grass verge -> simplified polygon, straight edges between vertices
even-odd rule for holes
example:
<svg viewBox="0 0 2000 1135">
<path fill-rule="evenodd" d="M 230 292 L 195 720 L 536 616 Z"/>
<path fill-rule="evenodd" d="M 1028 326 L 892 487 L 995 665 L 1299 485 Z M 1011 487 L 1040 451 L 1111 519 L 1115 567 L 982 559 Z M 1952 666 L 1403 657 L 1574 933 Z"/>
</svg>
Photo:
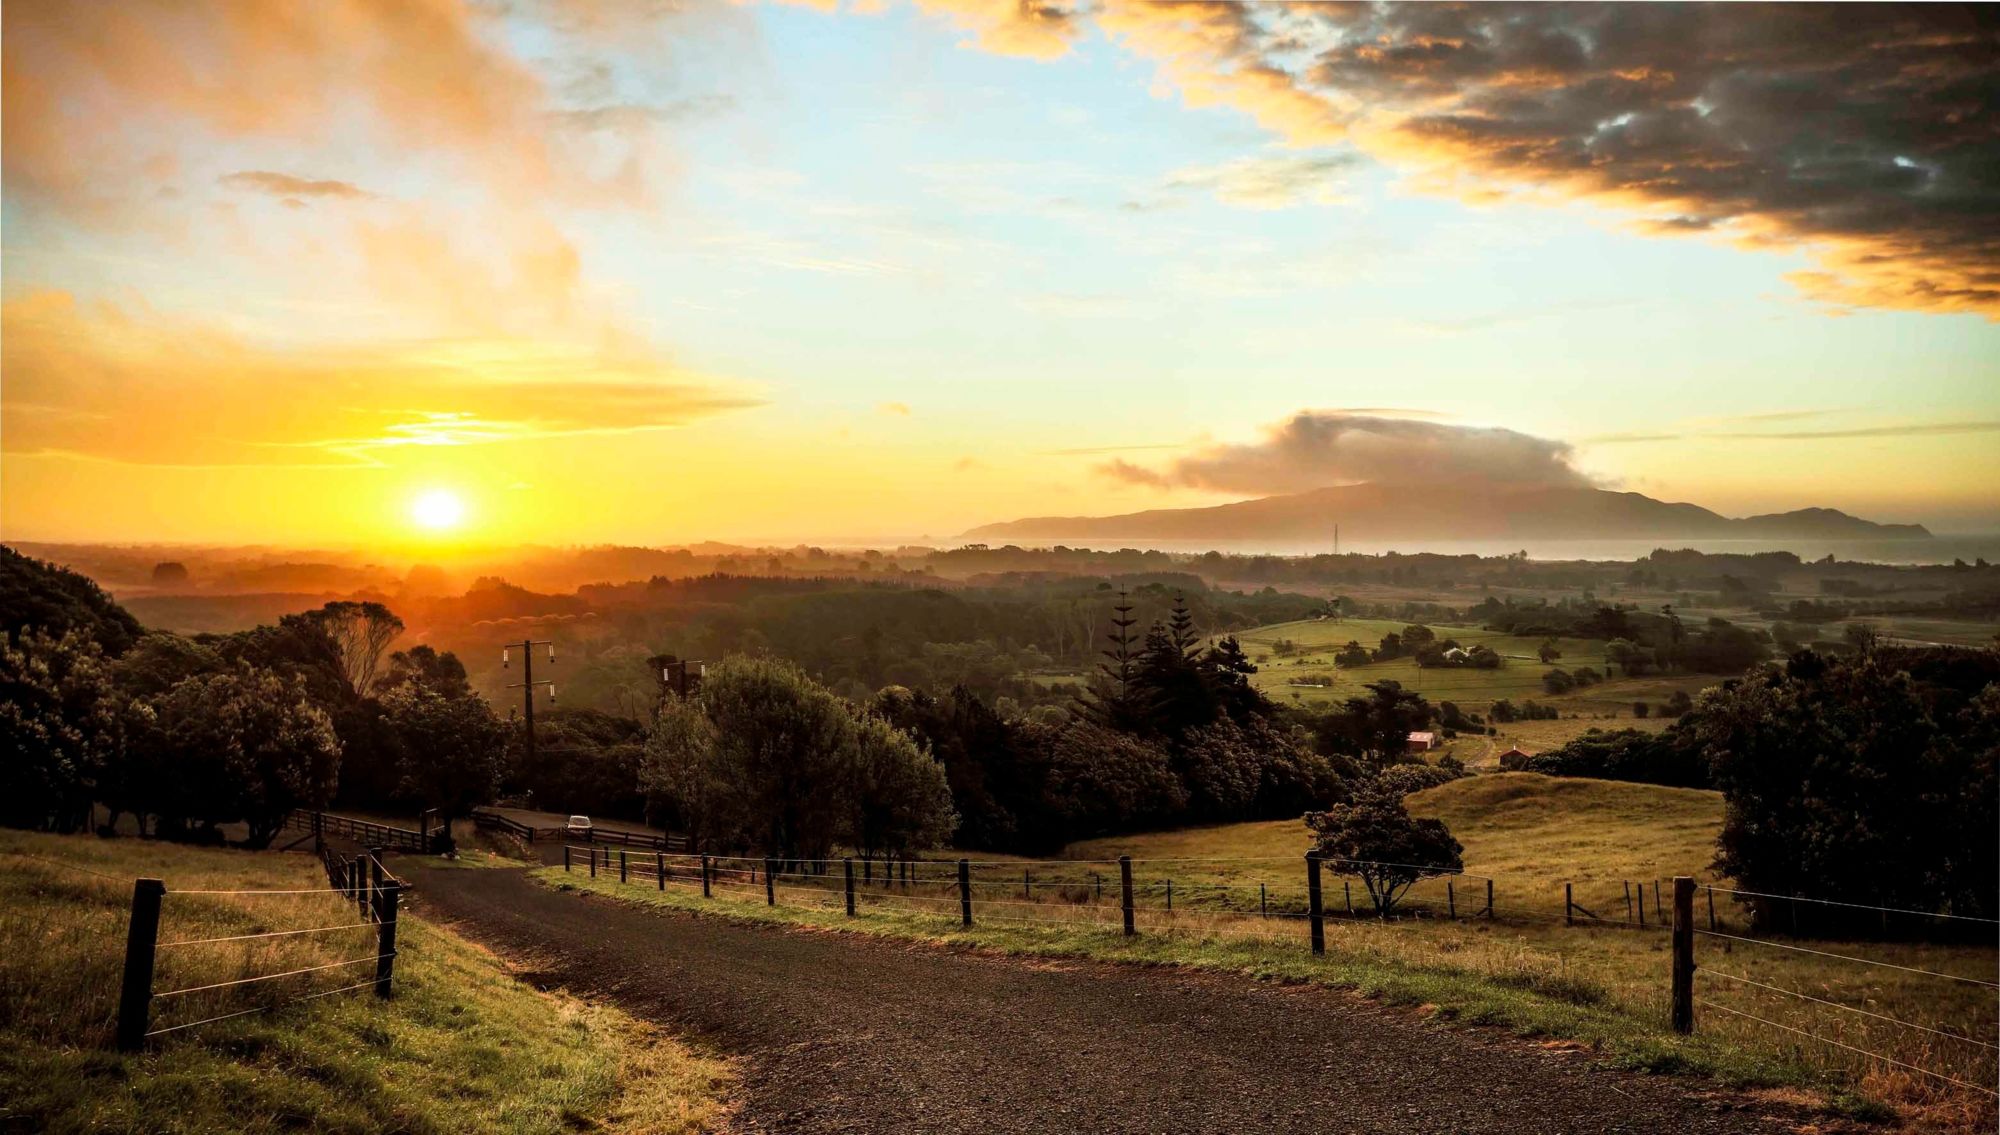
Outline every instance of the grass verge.
<svg viewBox="0 0 2000 1135">
<path fill-rule="evenodd" d="M 721 1125 L 729 1070 L 616 1009 L 535 990 L 509 977 L 493 955 L 418 915 L 400 920 L 395 996 L 382 1002 L 365 988 L 155 1038 L 141 1054 L 118 1054 L 111 1044 L 132 878 L 143 875 L 167 880 L 160 939 L 170 942 L 355 922 L 353 909 L 327 893 L 259 896 L 196 895 L 191 890 L 323 888 L 324 876 L 310 856 L 181 847 L 158 842 L 0 833 L 0 1131 L 120 1133 L 275 1132 L 703 1132 Z M 372 927 L 328 933 L 161 949 L 155 989 L 164 991 L 343 960 L 373 952 Z M 156 1027 L 279 1000 L 360 980 L 335 970 L 156 1002 Z"/>
<path fill-rule="evenodd" d="M 1850 1114 L 1871 1107 L 1825 1074 L 1799 1061 L 1705 1037 L 1680 1037 L 1611 1001 L 1593 981 L 1535 953 L 1486 954 L 1475 964 L 1456 964 L 1443 951 L 1430 961 L 1390 961 L 1348 935 L 1354 924 L 1328 923 L 1328 954 L 1316 959 L 1306 949 L 1302 924 L 1257 924 L 1210 915 L 1177 915 L 1173 934 L 1143 919 L 1139 934 L 1129 938 L 1085 908 L 1071 908 L 1066 920 L 1056 904 L 1022 914 L 984 914 L 970 930 L 959 926 L 955 899 L 933 911 L 912 911 L 878 895 L 866 895 L 861 917 L 846 918 L 838 894 L 815 887 L 779 884 L 779 905 L 764 906 L 762 887 L 722 890 L 711 900 L 681 880 L 660 891 L 650 877 L 620 885 L 614 873 L 593 878 L 584 872 L 546 866 L 531 874 L 556 889 L 590 892 L 626 902 L 748 922 L 885 936 L 1027 956 L 1083 957 L 1122 963 L 1181 966 L 1236 972 L 1267 980 L 1318 984 L 1354 991 L 1390 1004 L 1416 1007 L 1438 1019 L 1501 1029 L 1519 1037 L 1557 1039 L 1585 1044 L 1612 1065 L 1626 1069 L 1707 1075 L 1732 1086 L 1804 1088 L 1819 1094 L 1828 1106 Z"/>
</svg>

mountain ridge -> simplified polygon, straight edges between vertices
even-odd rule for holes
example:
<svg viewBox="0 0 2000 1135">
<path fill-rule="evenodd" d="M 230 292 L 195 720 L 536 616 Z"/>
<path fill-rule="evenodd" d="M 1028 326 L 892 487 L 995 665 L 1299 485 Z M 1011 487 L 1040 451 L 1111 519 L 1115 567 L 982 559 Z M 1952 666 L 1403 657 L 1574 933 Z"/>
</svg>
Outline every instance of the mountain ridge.
<svg viewBox="0 0 2000 1135">
<path fill-rule="evenodd" d="M 1932 534 L 1920 524 L 1883 524 L 1821 506 L 1733 519 L 1692 503 L 1662 501 L 1639 493 L 1585 487 L 1363 483 L 1194 508 L 1156 509 L 1105 516 L 1042 516 L 988 524 L 969 530 L 967 537 L 1142 540 L 1307 541 L 1322 539 L 1337 523 L 1352 537 L 1373 541 L 1409 540 L 1661 538 L 1834 538 L 1929 539 Z"/>
</svg>

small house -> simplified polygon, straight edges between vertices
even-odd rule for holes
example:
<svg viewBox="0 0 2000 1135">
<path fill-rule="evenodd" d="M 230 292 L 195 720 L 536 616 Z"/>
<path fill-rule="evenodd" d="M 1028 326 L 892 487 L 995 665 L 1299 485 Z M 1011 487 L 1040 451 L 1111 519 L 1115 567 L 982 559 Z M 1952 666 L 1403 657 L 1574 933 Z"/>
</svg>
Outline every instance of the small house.
<svg viewBox="0 0 2000 1135">
<path fill-rule="evenodd" d="M 1408 733 L 1406 751 L 1413 753 L 1428 752 L 1438 747 L 1438 741 L 1435 733 L 1426 731 Z"/>
<path fill-rule="evenodd" d="M 1500 769 L 1509 771 L 1521 769 L 1533 755 L 1516 746 L 1499 755 L 1498 761 Z"/>
</svg>

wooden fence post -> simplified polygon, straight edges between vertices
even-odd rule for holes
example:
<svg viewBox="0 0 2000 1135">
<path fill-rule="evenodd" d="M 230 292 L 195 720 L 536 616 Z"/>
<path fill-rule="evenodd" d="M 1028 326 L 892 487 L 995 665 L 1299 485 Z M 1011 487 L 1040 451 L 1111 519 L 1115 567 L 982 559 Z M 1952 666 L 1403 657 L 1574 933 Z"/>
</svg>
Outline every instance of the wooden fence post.
<svg viewBox="0 0 2000 1135">
<path fill-rule="evenodd" d="M 1714 889 L 1711 885 L 1706 887 L 1709 929 L 1714 932 L 1717 928 L 1717 923 L 1714 899 Z"/>
<path fill-rule="evenodd" d="M 1631 922 L 1633 917 L 1631 895 L 1630 881 L 1624 881 L 1623 885 L 1625 893 L 1625 901 L 1627 908 L 1627 924 Z"/>
<path fill-rule="evenodd" d="M 1448 914 L 1448 918 L 1456 920 L 1455 905 L 1455 888 L 1452 880 L 1448 877 L 1447 882 Z"/>
<path fill-rule="evenodd" d="M 1023 873 L 1023 898 L 1028 901 L 1032 900 L 1030 871 L 1024 868 Z"/>
<path fill-rule="evenodd" d="M 1694 1028 L 1693 995 L 1694 957 L 1693 878 L 1678 875 L 1673 882 L 1674 900 L 1672 930 L 1672 1027 L 1676 1033 L 1691 1034 Z"/>
<path fill-rule="evenodd" d="M 971 927 L 973 923 L 972 910 L 972 897 L 969 884 L 969 860 L 962 858 L 958 860 L 958 883 L 961 900 L 962 926 Z"/>
<path fill-rule="evenodd" d="M 384 883 L 384 871 L 380 856 L 386 853 L 386 848 L 378 848 L 370 847 L 368 851 L 368 868 L 370 895 L 368 906 L 370 917 L 378 922 L 382 919 L 380 896 Z"/>
<path fill-rule="evenodd" d="M 1664 923 L 1666 919 L 1663 913 L 1661 903 L 1661 893 L 1659 879 L 1653 880 L 1653 886 L 1655 901 L 1655 916 L 1657 921 Z"/>
<path fill-rule="evenodd" d="M 384 886 L 380 900 L 382 913 L 378 926 L 378 954 L 375 987 L 375 993 L 380 998 L 390 997 L 395 955 L 400 886 L 392 879 Z"/>
<path fill-rule="evenodd" d="M 1486 904 L 1485 915 L 1490 921 L 1494 916 L 1494 882 L 1490 878 L 1486 880 Z"/>
<path fill-rule="evenodd" d="M 1573 897 L 1573 884 L 1565 882 L 1565 926 L 1573 926 L 1573 912 L 1574 908 Z"/>
<path fill-rule="evenodd" d="M 705 854 L 700 859 L 703 898 L 712 898 L 711 887 L 711 858 Z"/>
<path fill-rule="evenodd" d="M 628 857 L 627 852 L 621 849 L 618 854 L 619 856 L 619 880 L 622 885 L 628 882 Z"/>
<path fill-rule="evenodd" d="M 846 913 L 848 917 L 854 917 L 856 913 L 855 880 L 852 857 L 845 857 L 843 861 L 845 878 L 845 897 Z"/>
<path fill-rule="evenodd" d="M 1642 929 L 1646 926 L 1644 904 L 1645 890 L 1643 880 L 1639 886 L 1636 906 L 1638 918 L 1638 926 Z"/>
<path fill-rule="evenodd" d="M 1354 913 L 1351 891 L 1351 881 L 1343 877 L 1343 891 L 1346 913 L 1351 917 Z"/>
<path fill-rule="evenodd" d="M 776 867 L 775 859 L 767 857 L 764 862 L 766 891 L 767 891 L 767 905 L 775 907 L 775 882 L 774 878 Z"/>
<path fill-rule="evenodd" d="M 563 865 L 565 872 L 571 871 L 571 848 L 566 844 L 563 848 Z"/>
<path fill-rule="evenodd" d="M 163 880 L 150 878 L 135 879 L 116 1029 L 117 1048 L 122 1051 L 136 1051 L 142 1046 L 148 1023 L 161 901 L 165 891 Z"/>
<path fill-rule="evenodd" d="M 1131 868 L 1131 860 L 1129 856 L 1121 856 L 1119 860 L 1121 877 L 1123 926 L 1124 935 L 1131 936 L 1136 933 L 1135 925 L 1133 888 Z"/>
<path fill-rule="evenodd" d="M 1311 948 L 1313 954 L 1320 955 L 1324 953 L 1324 925 L 1321 888 L 1321 860 L 1317 851 L 1306 854 Z"/>
<path fill-rule="evenodd" d="M 656 880 L 656 890 L 663 892 L 665 888 L 664 859 L 664 853 L 656 851 L 656 862 L 655 866 Z"/>
<path fill-rule="evenodd" d="M 1260 918 L 1268 918 L 1268 902 L 1267 887 L 1265 883 L 1260 882 L 1259 886 L 1260 890 Z"/>
<path fill-rule="evenodd" d="M 588 854 L 590 861 L 590 877 L 594 879 L 597 875 L 598 861 L 597 851 L 594 848 L 589 850 Z"/>
<path fill-rule="evenodd" d="M 1165 895 L 1166 911 L 1171 912 L 1173 908 L 1173 885 L 1170 878 L 1165 881 Z"/>
</svg>

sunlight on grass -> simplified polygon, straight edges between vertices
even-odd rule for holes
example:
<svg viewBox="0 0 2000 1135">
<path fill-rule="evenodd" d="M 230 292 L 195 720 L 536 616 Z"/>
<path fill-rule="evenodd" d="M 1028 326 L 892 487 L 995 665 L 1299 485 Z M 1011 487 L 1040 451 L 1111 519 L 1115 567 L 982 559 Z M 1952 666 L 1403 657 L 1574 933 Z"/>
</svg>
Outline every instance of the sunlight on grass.
<svg viewBox="0 0 2000 1135">
<path fill-rule="evenodd" d="M 364 989 L 157 1038 L 136 1056 L 110 1051 L 132 878 L 144 874 L 167 880 L 160 938 L 163 942 L 355 922 L 354 908 L 329 894 L 253 898 L 180 894 L 173 890 L 324 887 L 319 864 L 309 856 L 190 848 L 146 841 L 36 835 L 0 831 L 0 1091 L 9 1119 L 48 1132 L 375 1132 L 379 1131 L 556 1133 L 569 1131 L 700 1132 L 719 1125 L 727 1066 L 689 1051 L 615 1009 L 536 991 L 512 979 L 493 955 L 416 915 L 401 919 L 394 997 L 385 1003 Z M 167 990 L 373 954 L 373 927 L 320 935 L 161 950 L 155 989 Z M 225 991 L 197 1005 L 164 1007 L 155 1026 L 346 984 L 352 980 L 319 974 Z M 21 856 L 39 855 L 116 876 L 107 880 Z"/>
</svg>

